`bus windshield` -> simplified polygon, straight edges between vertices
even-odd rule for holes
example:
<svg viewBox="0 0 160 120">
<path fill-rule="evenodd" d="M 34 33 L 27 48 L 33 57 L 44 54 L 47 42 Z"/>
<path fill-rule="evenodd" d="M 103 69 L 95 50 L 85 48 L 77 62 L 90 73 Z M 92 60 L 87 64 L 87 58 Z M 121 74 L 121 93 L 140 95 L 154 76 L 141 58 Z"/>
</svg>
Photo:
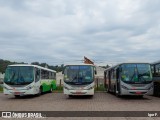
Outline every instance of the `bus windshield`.
<svg viewBox="0 0 160 120">
<path fill-rule="evenodd" d="M 121 65 L 122 69 L 121 74 L 121 80 L 128 83 L 147 83 L 152 81 L 152 77 L 150 65 L 148 64 L 146 64 L 142 63 L 144 64 L 137 63 L 139 64 L 135 64 L 131 63 L 133 64 L 125 64 Z"/>
<path fill-rule="evenodd" d="M 25 85 L 29 84 L 34 81 L 34 76 L 33 69 L 34 71 L 33 67 L 27 66 L 11 66 L 7 67 L 5 74 L 4 81 L 4 83 L 11 85 Z"/>
<path fill-rule="evenodd" d="M 69 84 L 78 84 L 82 85 L 89 84 L 93 82 L 93 66 L 81 65 L 77 66 L 79 65 L 76 65 L 72 66 L 66 66 L 64 72 L 64 82 L 68 83 Z"/>
</svg>

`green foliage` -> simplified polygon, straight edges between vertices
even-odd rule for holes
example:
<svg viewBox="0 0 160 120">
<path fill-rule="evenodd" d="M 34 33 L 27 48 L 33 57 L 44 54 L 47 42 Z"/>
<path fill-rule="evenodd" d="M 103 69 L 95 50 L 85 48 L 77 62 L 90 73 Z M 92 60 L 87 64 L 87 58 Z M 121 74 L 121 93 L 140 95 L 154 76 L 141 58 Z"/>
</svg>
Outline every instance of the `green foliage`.
<svg viewBox="0 0 160 120">
<path fill-rule="evenodd" d="M 8 65 L 17 64 L 26 64 L 23 62 L 19 63 L 17 62 L 13 62 L 6 60 L 4 60 L 0 59 L 0 71 L 1 73 L 5 73 L 5 69 L 6 69 Z"/>
<path fill-rule="evenodd" d="M 46 67 L 50 69 L 54 70 L 58 72 L 61 72 L 63 69 L 64 64 L 63 66 L 63 64 L 60 66 L 57 65 L 55 66 L 48 65 L 47 63 L 43 63 L 35 62 L 30 63 L 33 65 L 40 65 L 38 66 Z"/>
<path fill-rule="evenodd" d="M 95 90 L 98 91 L 105 91 L 105 88 L 103 84 L 99 84 L 101 85 L 98 85 L 98 87 L 96 86 Z"/>
<path fill-rule="evenodd" d="M 3 90 L 3 88 L 0 84 L 0 92 L 4 91 Z"/>
<path fill-rule="evenodd" d="M 29 63 L 19 62 L 13 62 L 6 60 L 0 59 L 0 71 L 1 73 L 5 73 L 5 71 L 8 65 L 17 64 L 27 64 Z M 33 62 L 30 64 L 34 65 L 38 65 L 44 67 L 46 67 L 50 69 L 54 70 L 58 72 L 61 72 L 63 69 L 64 64 L 63 66 L 63 64 L 59 66 L 57 65 L 53 66 L 49 65 L 46 63 Z"/>
<path fill-rule="evenodd" d="M 57 86 L 56 89 L 56 91 L 63 91 L 63 86 Z"/>
</svg>

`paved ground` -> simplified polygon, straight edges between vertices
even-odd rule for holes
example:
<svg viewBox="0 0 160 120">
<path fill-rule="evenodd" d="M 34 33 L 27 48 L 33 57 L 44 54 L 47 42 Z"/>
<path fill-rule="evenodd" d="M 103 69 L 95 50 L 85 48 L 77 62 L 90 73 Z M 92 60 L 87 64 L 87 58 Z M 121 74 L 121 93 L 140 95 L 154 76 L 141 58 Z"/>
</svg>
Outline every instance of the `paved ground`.
<svg viewBox="0 0 160 120">
<path fill-rule="evenodd" d="M 126 97 L 118 98 L 115 96 L 111 94 L 105 93 L 96 93 L 94 97 L 93 98 L 87 97 L 79 97 L 67 98 L 69 97 L 62 94 L 64 93 L 48 93 L 41 96 L 37 97 L 28 96 L 20 98 L 15 98 L 12 96 L 6 96 L 1 93 L 0 94 L 0 111 L 51 111 L 160 111 L 160 98 L 155 97 L 151 96 L 144 96 L 144 98 L 130 97 Z M 130 118 L 126 117 L 128 118 L 119 118 L 121 120 L 135 120 L 139 119 L 141 120 L 145 120 L 146 118 Z M 113 120 L 118 118 L 84 118 L 84 119 L 88 120 L 89 119 L 100 119 L 105 120 L 103 119 L 109 120 Z M 57 118 L 55 119 L 61 120 L 68 119 L 68 120 L 72 119 L 81 120 L 82 118 Z M 160 118 L 147 118 L 147 119 L 151 120 L 155 119 L 156 120 L 160 119 Z M 53 119 L 51 118 L 44 118 L 47 119 Z"/>
</svg>

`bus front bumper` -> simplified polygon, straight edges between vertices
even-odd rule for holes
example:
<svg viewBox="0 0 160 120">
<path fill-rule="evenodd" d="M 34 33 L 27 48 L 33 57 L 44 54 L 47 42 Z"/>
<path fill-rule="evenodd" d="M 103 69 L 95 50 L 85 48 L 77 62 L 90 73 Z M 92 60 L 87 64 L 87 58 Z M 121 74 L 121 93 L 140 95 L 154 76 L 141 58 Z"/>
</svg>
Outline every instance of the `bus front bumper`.
<svg viewBox="0 0 160 120">
<path fill-rule="evenodd" d="M 77 96 L 84 95 L 94 95 L 94 88 L 89 90 L 69 90 L 64 88 L 63 90 L 65 95 L 79 95 Z"/>
<path fill-rule="evenodd" d="M 137 89 L 133 90 L 126 90 L 122 88 L 121 91 L 121 95 L 153 95 L 153 88 L 152 88 L 148 90 L 135 90 Z"/>
<path fill-rule="evenodd" d="M 6 95 L 18 95 L 22 96 L 27 95 L 31 95 L 35 94 L 35 90 L 33 88 L 28 90 L 26 89 L 19 89 L 21 90 L 15 89 L 10 89 L 8 90 L 4 88 L 3 93 Z"/>
</svg>

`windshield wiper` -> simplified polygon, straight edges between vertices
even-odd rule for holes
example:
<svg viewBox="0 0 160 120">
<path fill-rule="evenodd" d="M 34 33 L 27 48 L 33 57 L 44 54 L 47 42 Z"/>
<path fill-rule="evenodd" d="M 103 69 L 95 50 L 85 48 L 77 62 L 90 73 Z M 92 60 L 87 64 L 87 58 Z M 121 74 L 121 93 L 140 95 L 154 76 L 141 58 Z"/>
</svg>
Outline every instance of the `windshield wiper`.
<svg viewBox="0 0 160 120">
<path fill-rule="evenodd" d="M 144 73 L 142 74 L 138 74 L 138 78 L 143 79 L 144 82 L 148 82 L 147 81 L 143 76 L 148 76 L 148 79 L 150 79 L 150 75 L 148 73 Z M 152 80 L 147 80 L 150 81 Z"/>
<path fill-rule="evenodd" d="M 140 74 L 139 73 L 138 78 L 141 82 L 142 79 L 142 82 L 146 82 L 146 80 L 142 77 L 144 76 Z"/>
<path fill-rule="evenodd" d="M 135 75 L 135 73 L 134 73 L 131 78 L 131 82 L 134 82 L 132 81 Z"/>
</svg>

